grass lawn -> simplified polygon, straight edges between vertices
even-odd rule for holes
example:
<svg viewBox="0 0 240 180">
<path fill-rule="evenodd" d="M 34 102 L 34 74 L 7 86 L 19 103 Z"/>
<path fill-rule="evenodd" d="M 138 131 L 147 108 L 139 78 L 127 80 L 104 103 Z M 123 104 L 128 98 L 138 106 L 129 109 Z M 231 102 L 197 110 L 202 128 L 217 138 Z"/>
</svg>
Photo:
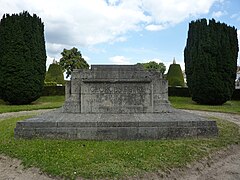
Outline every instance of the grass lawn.
<svg viewBox="0 0 240 180">
<path fill-rule="evenodd" d="M 77 177 L 91 178 L 124 178 L 124 176 L 128 176 L 161 170 L 165 170 L 170 168 L 183 166 L 191 162 L 198 160 L 212 152 L 227 146 L 227 145 L 240 143 L 240 136 L 238 128 L 235 124 L 225 121 L 217 119 L 218 126 L 220 131 L 220 135 L 218 138 L 204 139 L 192 139 L 170 140 L 135 141 L 108 141 L 58 140 L 34 139 L 30 140 L 14 139 L 13 131 L 17 121 L 24 119 L 28 117 L 19 117 L 5 120 L 0 122 L 0 154 L 4 154 L 22 160 L 24 166 L 29 167 L 33 166 L 38 167 L 43 171 L 53 175 L 73 179 Z"/>
<path fill-rule="evenodd" d="M 169 102 L 170 100 L 171 104 L 174 108 L 181 109 L 199 110 L 210 111 L 222 112 L 229 113 L 235 113 L 240 114 L 240 101 L 227 101 L 225 104 L 216 106 L 204 105 L 200 105 L 191 100 L 191 98 L 189 97 L 169 97 Z"/>
<path fill-rule="evenodd" d="M 11 105 L 6 103 L 2 100 L 0 98 L 0 113 L 11 112 L 23 111 L 27 111 L 41 109 L 48 109 L 57 108 L 62 106 L 64 101 L 64 96 L 42 96 L 37 100 L 33 102 L 29 105 Z"/>
</svg>

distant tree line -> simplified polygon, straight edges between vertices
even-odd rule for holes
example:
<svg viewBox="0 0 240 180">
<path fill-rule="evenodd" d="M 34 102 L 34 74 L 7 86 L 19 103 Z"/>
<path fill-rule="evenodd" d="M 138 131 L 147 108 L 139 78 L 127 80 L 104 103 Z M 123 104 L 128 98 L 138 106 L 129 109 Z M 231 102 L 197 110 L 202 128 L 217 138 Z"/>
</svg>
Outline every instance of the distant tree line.
<svg viewBox="0 0 240 180">
<path fill-rule="evenodd" d="M 166 70 L 166 66 L 162 62 L 158 63 L 154 61 L 150 61 L 146 63 L 139 63 L 136 65 L 142 65 L 145 70 L 150 70 L 148 71 L 155 70 L 161 72 L 163 75 Z"/>
</svg>

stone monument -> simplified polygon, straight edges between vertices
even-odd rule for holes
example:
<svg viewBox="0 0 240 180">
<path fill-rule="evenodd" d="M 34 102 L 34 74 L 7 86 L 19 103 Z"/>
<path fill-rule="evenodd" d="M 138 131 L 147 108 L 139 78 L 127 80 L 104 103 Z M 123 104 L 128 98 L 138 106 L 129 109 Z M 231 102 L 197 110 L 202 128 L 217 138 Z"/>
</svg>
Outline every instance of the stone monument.
<svg viewBox="0 0 240 180">
<path fill-rule="evenodd" d="M 160 72 L 152 71 L 154 72 L 144 71 L 142 67 L 130 65 L 92 65 L 90 70 L 73 70 L 71 82 L 66 87 L 66 100 L 63 108 L 63 112 L 72 113 L 114 113 L 118 114 L 141 113 L 151 113 L 170 112 L 171 108 L 168 99 L 168 86 L 167 81 L 162 78 L 162 74 Z"/>
<path fill-rule="evenodd" d="M 66 84 L 65 97 L 65 102 L 62 108 L 24 121 L 18 122 L 15 131 L 15 137 L 27 138 L 38 137 L 56 138 L 79 139 L 107 140 L 120 139 L 132 140 L 141 139 L 155 139 L 168 138 L 191 137 L 200 137 L 217 136 L 218 130 L 215 121 L 211 121 L 199 116 L 173 109 L 168 100 L 168 84 L 160 72 L 154 71 L 145 71 L 141 66 L 135 65 L 92 65 L 90 70 L 74 70 L 72 73 L 71 81 Z"/>
</svg>

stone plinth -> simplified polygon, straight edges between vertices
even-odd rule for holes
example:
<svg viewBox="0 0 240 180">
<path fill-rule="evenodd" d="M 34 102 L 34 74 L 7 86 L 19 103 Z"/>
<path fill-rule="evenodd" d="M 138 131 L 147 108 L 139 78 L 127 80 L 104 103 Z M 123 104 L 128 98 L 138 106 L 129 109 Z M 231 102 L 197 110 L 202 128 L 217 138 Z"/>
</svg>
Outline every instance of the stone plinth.
<svg viewBox="0 0 240 180">
<path fill-rule="evenodd" d="M 156 139 L 168 139 L 190 137 L 208 137 L 217 136 L 218 130 L 215 121 L 210 121 L 199 116 L 196 116 L 192 114 L 181 111 L 174 111 L 170 113 L 160 113 L 114 114 L 107 113 L 105 114 L 89 114 L 63 113 L 61 109 L 51 112 L 29 119 L 25 121 L 17 122 L 17 125 L 15 129 L 15 137 L 20 138 L 32 138 L 36 137 L 53 138 L 75 139 L 96 140 L 133 140 Z"/>
</svg>

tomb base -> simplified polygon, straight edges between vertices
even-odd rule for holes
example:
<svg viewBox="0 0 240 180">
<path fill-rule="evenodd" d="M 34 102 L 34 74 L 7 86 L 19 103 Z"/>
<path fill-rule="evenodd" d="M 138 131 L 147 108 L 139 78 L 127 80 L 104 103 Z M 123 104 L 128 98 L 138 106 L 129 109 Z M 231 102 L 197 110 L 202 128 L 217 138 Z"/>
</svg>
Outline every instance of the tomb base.
<svg viewBox="0 0 240 180">
<path fill-rule="evenodd" d="M 215 121 L 209 120 L 200 116 L 178 110 L 175 110 L 170 113 L 148 113 L 126 114 L 93 114 L 63 113 L 61 109 L 58 109 L 23 121 L 17 122 L 17 125 L 15 129 L 15 138 L 37 138 L 39 137 L 57 139 L 73 139 L 96 140 L 137 140 L 160 139 L 171 139 L 189 137 L 213 137 L 218 135 L 218 130 Z"/>
</svg>

